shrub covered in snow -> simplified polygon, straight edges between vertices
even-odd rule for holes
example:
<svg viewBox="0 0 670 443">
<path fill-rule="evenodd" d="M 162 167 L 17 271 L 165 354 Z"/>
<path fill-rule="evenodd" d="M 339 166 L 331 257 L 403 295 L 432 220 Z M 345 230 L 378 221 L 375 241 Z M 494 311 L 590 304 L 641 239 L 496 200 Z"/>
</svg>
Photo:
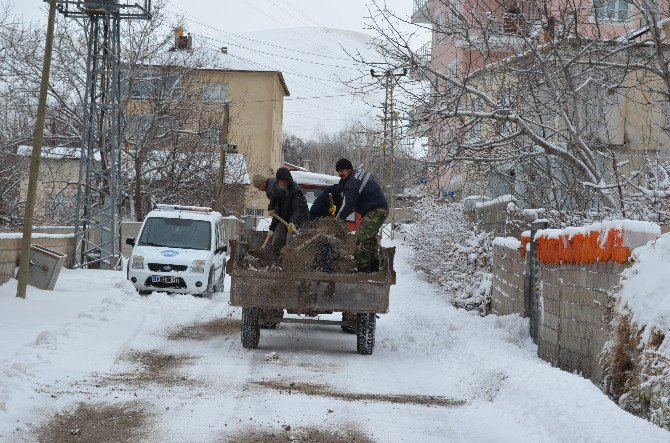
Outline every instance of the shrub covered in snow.
<svg viewBox="0 0 670 443">
<path fill-rule="evenodd" d="M 617 315 L 614 321 L 615 334 L 605 353 L 606 385 L 608 393 L 626 410 L 647 418 L 659 426 L 670 430 L 670 282 L 667 278 L 667 271 L 670 267 L 670 234 L 665 234 L 655 241 L 634 250 L 635 264 L 624 272 L 623 286 L 618 296 Z"/>
<path fill-rule="evenodd" d="M 455 306 L 487 312 L 490 306 L 491 286 L 492 234 L 477 230 L 476 225 L 468 221 L 464 214 L 462 203 L 441 203 L 427 198 L 416 204 L 416 222 L 408 241 L 413 251 L 413 265 L 424 273 L 441 288 Z"/>
</svg>

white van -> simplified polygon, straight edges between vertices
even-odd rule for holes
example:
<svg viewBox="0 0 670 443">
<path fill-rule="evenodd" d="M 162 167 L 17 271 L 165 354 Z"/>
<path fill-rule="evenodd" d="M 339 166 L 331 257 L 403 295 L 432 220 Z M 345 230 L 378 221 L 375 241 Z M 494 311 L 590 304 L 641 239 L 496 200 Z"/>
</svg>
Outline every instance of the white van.
<svg viewBox="0 0 670 443">
<path fill-rule="evenodd" d="M 134 247 L 128 264 L 127 277 L 134 285 L 140 294 L 148 294 L 155 291 L 196 294 L 211 297 L 212 293 L 223 291 L 224 285 L 227 243 L 224 233 L 224 227 L 222 215 L 209 208 L 159 204 L 146 217 L 142 225 L 137 239 L 129 238 L 125 242 Z"/>
</svg>

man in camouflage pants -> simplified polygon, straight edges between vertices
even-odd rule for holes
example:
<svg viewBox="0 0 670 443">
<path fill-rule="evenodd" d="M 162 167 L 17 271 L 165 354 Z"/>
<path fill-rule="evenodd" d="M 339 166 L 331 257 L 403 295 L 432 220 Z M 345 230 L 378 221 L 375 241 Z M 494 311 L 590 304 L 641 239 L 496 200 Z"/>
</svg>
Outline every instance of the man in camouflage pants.
<svg viewBox="0 0 670 443">
<path fill-rule="evenodd" d="M 356 234 L 357 243 L 354 255 L 358 272 L 379 272 L 379 258 L 377 238 L 378 232 L 389 213 L 387 201 L 382 189 L 369 172 L 361 169 L 354 170 L 350 160 L 342 159 L 336 163 L 336 169 L 341 179 L 341 183 L 344 187 L 344 204 L 338 216 L 344 220 L 355 211 L 361 213 L 361 224 Z"/>
</svg>

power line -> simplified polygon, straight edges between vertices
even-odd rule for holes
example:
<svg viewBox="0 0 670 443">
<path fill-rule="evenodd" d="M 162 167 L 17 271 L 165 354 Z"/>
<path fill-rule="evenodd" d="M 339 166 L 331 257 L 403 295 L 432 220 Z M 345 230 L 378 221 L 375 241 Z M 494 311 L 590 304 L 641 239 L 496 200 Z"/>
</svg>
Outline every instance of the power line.
<svg viewBox="0 0 670 443">
<path fill-rule="evenodd" d="M 233 38 L 244 40 L 259 44 L 303 54 L 319 57 L 343 61 L 350 61 L 350 58 L 339 57 L 305 51 L 265 42 L 241 35 L 228 32 L 216 27 L 203 22 L 199 19 L 186 11 L 175 5 L 169 0 L 165 1 L 176 9 L 180 11 L 185 15 L 191 17 L 191 21 L 205 27 L 224 35 L 227 35 Z"/>
</svg>

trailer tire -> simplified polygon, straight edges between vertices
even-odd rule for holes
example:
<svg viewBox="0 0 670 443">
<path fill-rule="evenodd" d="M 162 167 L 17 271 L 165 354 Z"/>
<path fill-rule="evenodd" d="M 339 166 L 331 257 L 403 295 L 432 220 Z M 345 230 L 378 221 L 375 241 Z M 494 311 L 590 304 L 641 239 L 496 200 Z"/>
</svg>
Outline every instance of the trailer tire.
<svg viewBox="0 0 670 443">
<path fill-rule="evenodd" d="M 363 355 L 372 355 L 374 348 L 375 340 L 376 318 L 376 313 L 359 313 L 357 316 L 357 353 Z"/>
<path fill-rule="evenodd" d="M 241 333 L 242 346 L 247 349 L 253 349 L 258 347 L 260 336 L 260 320 L 261 310 L 257 308 L 243 308 L 242 312 Z"/>
</svg>

